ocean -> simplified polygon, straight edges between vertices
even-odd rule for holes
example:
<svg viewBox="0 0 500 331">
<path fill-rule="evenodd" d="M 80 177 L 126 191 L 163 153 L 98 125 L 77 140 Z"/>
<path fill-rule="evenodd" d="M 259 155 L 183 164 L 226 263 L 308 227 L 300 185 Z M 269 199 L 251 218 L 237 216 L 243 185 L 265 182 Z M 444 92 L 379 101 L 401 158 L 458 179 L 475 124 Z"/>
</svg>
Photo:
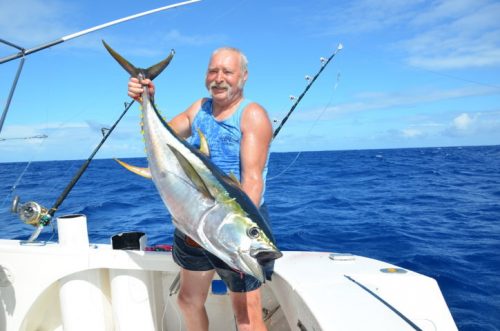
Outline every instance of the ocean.
<svg viewBox="0 0 500 331">
<path fill-rule="evenodd" d="M 267 189 L 265 199 L 269 207 L 272 225 L 279 247 L 284 250 L 347 252 L 386 261 L 436 279 L 460 330 L 500 330 L 500 146 L 466 147 L 278 153 L 271 153 Z M 96 243 L 109 243 L 109 238 L 118 232 L 139 230 L 147 233 L 149 245 L 171 243 L 173 230 L 168 214 L 151 181 L 136 176 L 123 169 L 112 160 L 94 160 L 79 182 L 59 209 L 59 215 L 79 213 L 87 214 L 90 240 Z M 9 210 L 13 195 L 19 195 L 22 202 L 34 200 L 50 208 L 83 161 L 54 161 L 25 163 L 0 163 L 0 238 L 27 239 L 33 228 L 20 222 Z M 54 240 L 51 229 L 47 227 L 40 238 Z M 146 165 L 145 158 L 124 160 L 137 165 Z"/>
</svg>

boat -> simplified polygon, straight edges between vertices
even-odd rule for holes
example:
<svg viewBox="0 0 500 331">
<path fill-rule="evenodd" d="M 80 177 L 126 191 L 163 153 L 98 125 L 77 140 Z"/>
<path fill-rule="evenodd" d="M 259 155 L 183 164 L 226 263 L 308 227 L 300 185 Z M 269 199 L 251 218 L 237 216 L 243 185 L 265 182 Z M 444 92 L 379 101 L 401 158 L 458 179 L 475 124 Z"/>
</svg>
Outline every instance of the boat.
<svg viewBox="0 0 500 331">
<path fill-rule="evenodd" d="M 174 262 L 169 248 L 147 247 L 147 235 L 141 235 L 134 246 L 117 247 L 111 239 L 109 244 L 89 244 L 86 216 L 82 215 L 65 215 L 57 218 L 58 242 L 26 242 L 18 240 L 0 240 L 0 330 L 10 331 L 139 330 L 186 330 L 176 301 L 179 282 L 179 268 Z M 382 261 L 344 253 L 326 252 L 284 251 L 284 256 L 276 261 L 275 272 L 271 281 L 266 281 L 262 287 L 263 316 L 269 331 L 372 330 L 458 330 L 438 285 L 434 279 Z M 237 330 L 233 315 L 228 291 L 223 282 L 215 275 L 206 304 L 211 330 Z M 117 234 L 136 237 L 136 233 Z"/>
<path fill-rule="evenodd" d="M 86 215 L 66 215 L 51 219 L 55 212 L 118 122 L 120 117 L 50 210 L 29 203 L 23 205 L 28 214 L 34 211 L 38 214 L 35 231 L 27 241 L 0 239 L 0 331 L 52 331 L 101 330 L 140 331 L 159 330 L 163 331 L 186 330 L 177 302 L 179 283 L 179 267 L 174 263 L 170 246 L 147 246 L 147 235 L 143 233 L 121 233 L 111 238 L 109 244 L 94 244 L 89 241 Z M 276 261 L 273 278 L 262 285 L 263 318 L 269 331 L 387 330 L 458 330 L 436 281 L 431 278 L 385 262 L 341 252 L 285 251 L 283 257 Z M 206 304 L 211 330 L 237 330 L 228 290 L 223 282 L 215 274 Z M 3 123 L 24 60 L 24 56 L 89 32 L 123 21 L 122 19 L 66 36 L 51 43 L 27 50 L 0 39 L 0 41 L 20 49 L 19 53 L 0 59 L 0 63 L 22 57 L 18 71 L 1 122 Z M 51 220 L 57 224 L 58 241 L 36 241 L 40 232 Z M 322 58 L 322 67 L 306 88 L 275 132 L 275 136 L 302 97 L 336 52 L 327 60 Z M 159 9 L 163 10 L 197 1 L 193 0 Z M 14 199 L 13 210 L 18 211 L 19 200 Z"/>
</svg>

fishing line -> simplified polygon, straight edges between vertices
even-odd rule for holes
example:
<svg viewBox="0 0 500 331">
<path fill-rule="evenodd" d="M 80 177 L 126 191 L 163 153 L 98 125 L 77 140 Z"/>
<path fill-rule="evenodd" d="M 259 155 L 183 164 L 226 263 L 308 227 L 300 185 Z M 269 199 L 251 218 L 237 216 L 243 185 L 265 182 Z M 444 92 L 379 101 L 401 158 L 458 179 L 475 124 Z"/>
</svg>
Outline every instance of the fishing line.
<svg viewBox="0 0 500 331">
<path fill-rule="evenodd" d="M 378 300 L 403 320 L 415 330 L 418 331 L 422 331 L 422 329 L 415 323 L 406 316 L 396 308 L 389 303 L 380 296 L 363 284 L 356 280 L 350 276 L 346 275 L 343 276 L 364 290 Z"/>
<path fill-rule="evenodd" d="M 165 330 L 164 327 L 165 314 L 166 314 L 168 306 L 169 301 L 170 302 L 173 295 L 172 293 L 167 297 L 166 301 L 162 315 L 161 322 L 161 329 L 162 331 Z M 178 310 L 176 305 L 173 302 L 171 305 L 178 319 L 179 331 L 181 331 L 182 327 L 182 319 L 181 314 Z M 176 280 L 175 278 L 173 282 L 177 281 Z M 180 278 L 180 273 L 178 275 Z"/>
<path fill-rule="evenodd" d="M 22 178 L 26 172 L 32 161 L 28 161 L 26 165 L 21 173 L 16 180 L 12 186 L 10 190 L 6 195 L 0 206 L 0 209 L 3 209 L 7 201 L 12 195 L 14 193 Z"/>
<path fill-rule="evenodd" d="M 44 134 L 40 135 L 39 135 L 24 137 L 16 137 L 4 138 L 0 138 L 0 141 L 17 140 L 22 140 L 39 139 L 43 139 L 48 138 L 48 136 Z"/>
<path fill-rule="evenodd" d="M 324 114 L 330 107 L 333 101 L 335 94 L 337 88 L 339 84 L 341 75 L 338 71 L 335 84 L 329 100 L 315 120 L 311 125 L 306 135 L 307 136 L 311 134 L 312 130 L 316 125 Z M 284 174 L 285 172 L 293 166 L 298 159 L 302 153 L 302 151 L 299 151 L 296 156 L 288 166 L 278 174 L 272 177 L 267 179 L 267 181 L 273 180 Z"/>
<path fill-rule="evenodd" d="M 18 185 L 19 185 L 32 163 L 35 157 L 34 154 L 31 158 L 31 160 L 27 161 L 26 165 L 17 177 L 13 184 L 10 188 L 10 191 L 6 193 L 5 197 L 0 205 L 0 209 L 4 208 L 5 204 L 12 196 L 16 190 Z M 48 136 L 46 135 L 38 135 L 38 136 L 19 138 L 4 138 L 0 139 L 0 141 L 17 140 L 15 139 L 23 140 L 38 139 L 42 139 L 38 144 L 36 148 L 36 149 L 40 150 L 41 146 L 43 145 L 44 141 Z"/>
<path fill-rule="evenodd" d="M 420 67 L 415 65 L 411 65 L 394 61 L 395 62 L 401 65 L 411 68 L 430 73 L 435 75 L 440 76 L 454 80 L 470 83 L 486 87 L 490 87 L 496 89 L 500 89 L 500 86 L 481 82 L 474 80 L 463 78 L 456 76 L 436 71 L 422 67 Z M 379 61 L 388 62 L 383 60 L 379 58 Z"/>
<path fill-rule="evenodd" d="M 103 137 L 98 145 L 79 169 L 70 182 L 59 196 L 59 197 L 49 210 L 36 202 L 32 201 L 25 203 L 21 203 L 18 195 L 14 197 L 11 207 L 11 212 L 18 214 L 23 222 L 37 227 L 31 236 L 26 242 L 30 243 L 37 239 L 37 238 L 45 226 L 51 223 L 52 218 L 60 206 L 86 170 L 90 164 L 94 157 L 101 147 L 130 108 L 134 101 L 129 103 L 125 103 L 125 109 Z"/>
<path fill-rule="evenodd" d="M 33 154 L 21 173 L 20 173 L 15 182 L 12 186 L 10 190 L 6 195 L 2 203 L 1 208 L 5 207 L 5 202 L 14 194 L 18 186 L 23 179 L 31 165 L 34 160 L 36 159 L 37 155 Z M 49 130 L 53 131 L 57 131 L 66 127 L 69 122 L 73 120 L 77 117 L 87 112 L 91 107 L 86 107 L 79 112 L 70 116 L 69 118 L 60 122 L 58 126 Z M 25 138 L 4 138 L 0 141 L 5 140 L 11 140 L 18 139 L 16 140 L 26 139 L 24 140 L 35 138 L 43 138 L 40 142 L 35 149 L 39 152 L 44 144 L 46 143 L 45 138 L 48 138 L 48 136 L 44 134 Z M 45 192 L 46 195 L 49 195 L 57 189 L 59 189 L 62 184 L 56 182 L 51 180 L 49 185 L 46 186 L 47 190 Z M 58 176 L 64 178 L 75 166 L 75 161 L 68 165 L 66 169 Z M 48 130 L 48 120 L 46 120 L 46 130 Z M 125 102 L 125 107 L 129 106 Z M 93 104 L 97 104 L 95 100 Z"/>
<path fill-rule="evenodd" d="M 48 214 L 52 217 L 57 210 L 60 205 L 66 198 L 69 193 L 76 184 L 88 167 L 96 154 L 100 149 L 101 147 L 130 108 L 135 101 L 129 103 L 125 103 L 125 108 L 119 117 L 107 132 L 98 145 L 84 163 L 80 168 L 77 173 L 66 187 L 57 200 L 51 208 Z"/>
<path fill-rule="evenodd" d="M 272 140 L 274 140 L 295 109 L 319 76 L 339 51 L 343 49 L 342 43 L 339 43 L 336 49 L 331 56 L 327 59 L 323 57 L 320 57 L 321 67 L 317 73 L 312 77 L 306 75 L 305 78 L 308 83 L 306 87 L 297 99 L 293 96 L 290 96 L 290 99 L 295 101 L 291 108 L 282 120 L 279 126 L 274 130 Z M 329 106 L 332 101 L 334 93 L 338 85 L 338 82 L 340 78 L 340 74 L 337 74 L 337 81 L 334 87 L 330 101 L 320 114 L 307 133 L 309 134 L 316 123 Z M 277 178 L 281 175 L 293 165 L 298 158 L 302 152 L 300 151 L 296 157 L 292 162 L 287 168 L 277 175 L 269 179 L 270 180 Z"/>
<path fill-rule="evenodd" d="M 377 61 L 381 63 L 386 64 L 395 65 L 403 67 L 407 69 L 413 69 L 416 71 L 420 71 L 429 73 L 438 76 L 444 77 L 449 79 L 458 81 L 465 82 L 481 86 L 488 87 L 496 89 L 500 89 L 500 86 L 486 83 L 475 80 L 469 79 L 464 78 L 441 72 L 440 72 L 423 67 L 402 62 L 395 59 L 384 59 L 380 57 L 378 53 L 370 53 L 369 57 L 371 62 Z"/>
</svg>

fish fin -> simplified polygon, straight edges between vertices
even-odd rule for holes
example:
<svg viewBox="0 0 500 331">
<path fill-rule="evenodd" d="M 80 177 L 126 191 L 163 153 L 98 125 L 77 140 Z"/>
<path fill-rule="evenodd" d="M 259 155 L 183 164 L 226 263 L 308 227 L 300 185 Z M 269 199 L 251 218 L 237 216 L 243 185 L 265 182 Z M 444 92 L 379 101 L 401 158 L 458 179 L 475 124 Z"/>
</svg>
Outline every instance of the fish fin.
<svg viewBox="0 0 500 331">
<path fill-rule="evenodd" d="M 133 166 L 122 161 L 118 159 L 113 159 L 125 168 L 130 171 L 136 174 L 145 178 L 152 179 L 152 176 L 149 168 L 144 168 Z"/>
<path fill-rule="evenodd" d="M 232 171 L 229 173 L 230 174 L 223 177 L 223 178 L 228 184 L 236 187 L 241 189 L 241 184 L 238 179 Z"/>
<path fill-rule="evenodd" d="M 197 130 L 200 137 L 200 149 L 199 147 L 200 152 L 204 154 L 205 156 L 210 157 L 210 152 L 207 140 L 206 139 L 206 138 L 200 129 L 198 127 L 198 130 Z"/>
<path fill-rule="evenodd" d="M 156 64 L 146 69 L 137 68 L 129 62 L 118 53 L 111 48 L 103 39 L 102 41 L 104 46 L 116 61 L 133 77 L 138 77 L 138 75 L 142 73 L 144 77 L 152 80 L 158 76 L 168 65 L 172 59 L 175 53 L 173 49 L 168 56 L 168 57 Z"/>
<path fill-rule="evenodd" d="M 210 192 L 204 181 L 192 165 L 176 148 L 169 144 L 167 145 L 171 150 L 176 157 L 185 173 L 200 193 L 207 198 L 214 200 L 214 198 Z"/>
</svg>

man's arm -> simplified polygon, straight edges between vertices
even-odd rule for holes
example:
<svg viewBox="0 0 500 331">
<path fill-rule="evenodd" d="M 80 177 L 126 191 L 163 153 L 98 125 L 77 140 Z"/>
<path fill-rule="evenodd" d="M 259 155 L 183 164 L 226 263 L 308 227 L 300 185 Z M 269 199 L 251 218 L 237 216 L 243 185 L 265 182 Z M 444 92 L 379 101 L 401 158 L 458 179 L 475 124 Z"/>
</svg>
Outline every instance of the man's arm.
<svg viewBox="0 0 500 331">
<path fill-rule="evenodd" d="M 242 136 L 240 152 L 241 168 L 241 183 L 243 191 L 247 194 L 258 208 L 260 205 L 264 182 L 262 175 L 267 159 L 270 145 L 272 138 L 272 126 L 266 111 L 260 105 L 252 103 L 246 107 L 242 116 L 241 126 Z"/>
<path fill-rule="evenodd" d="M 192 135 L 191 129 L 192 123 L 198 111 L 201 107 L 203 100 L 204 99 L 200 99 L 195 102 L 183 112 L 175 116 L 169 123 L 176 133 L 181 137 L 186 139 Z"/>
</svg>

